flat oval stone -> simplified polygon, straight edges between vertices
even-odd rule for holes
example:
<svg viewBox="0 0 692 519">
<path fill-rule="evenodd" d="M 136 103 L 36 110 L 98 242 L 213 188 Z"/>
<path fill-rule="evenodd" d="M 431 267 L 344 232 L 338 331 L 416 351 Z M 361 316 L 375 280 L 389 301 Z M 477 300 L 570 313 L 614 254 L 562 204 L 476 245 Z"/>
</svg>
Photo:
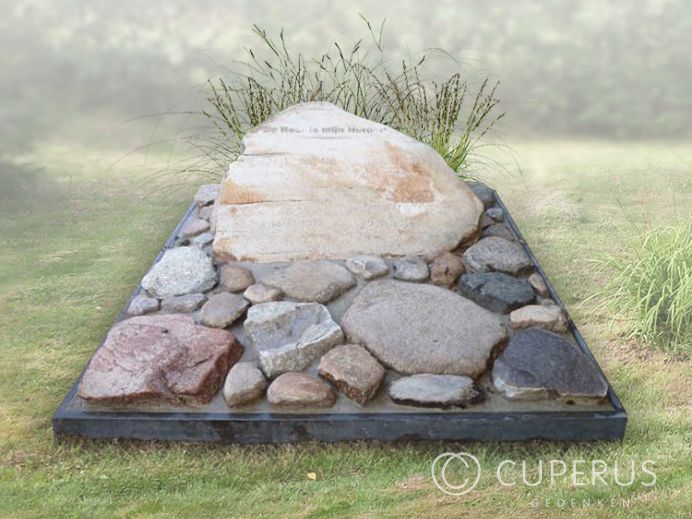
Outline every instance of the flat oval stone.
<svg viewBox="0 0 692 519">
<path fill-rule="evenodd" d="M 428 279 L 429 275 L 429 270 L 428 266 L 422 258 L 415 256 L 406 256 L 406 257 L 395 260 L 392 267 L 393 277 L 405 281 L 418 282 L 422 282 Z"/>
<path fill-rule="evenodd" d="M 459 281 L 459 290 L 461 294 L 487 309 L 499 313 L 507 313 L 522 306 L 532 303 L 535 298 L 535 294 L 528 280 L 516 278 L 500 272 L 491 272 L 489 273 L 463 274 Z"/>
<path fill-rule="evenodd" d="M 464 375 L 475 377 L 485 371 L 496 348 L 505 341 L 507 334 L 501 317 L 446 289 L 430 285 L 415 284 L 391 280 L 378 280 L 370 283 L 360 292 L 342 318 L 341 325 L 349 341 L 363 345 L 384 365 L 404 374 L 415 374 L 419 373 Z"/>
<path fill-rule="evenodd" d="M 315 302 L 323 304 L 329 303 L 356 285 L 356 279 L 345 267 L 329 261 L 315 261 L 313 262 L 301 262 L 295 263 L 283 270 L 274 273 L 262 280 L 264 284 L 278 288 L 289 298 L 300 301 Z"/>
<path fill-rule="evenodd" d="M 606 396 L 608 387 L 605 381 L 589 358 L 585 356 L 579 348 L 564 337 L 535 327 L 514 334 L 508 346 L 496 360 L 492 369 L 491 378 L 495 387 L 509 399 L 527 400 L 555 398 L 568 402 L 590 402 L 603 400 Z"/>
<path fill-rule="evenodd" d="M 537 327 L 560 333 L 566 332 L 568 327 L 566 317 L 561 308 L 553 304 L 539 304 L 537 305 L 528 305 L 520 308 L 510 313 L 510 325 L 515 329 L 522 329 L 532 327 Z"/>
<path fill-rule="evenodd" d="M 214 287 L 217 281 L 217 276 L 210 257 L 196 247 L 176 247 L 165 252 L 161 258 L 142 279 L 141 286 L 151 294 L 159 298 L 180 295 L 197 292 L 204 292 Z"/>
<path fill-rule="evenodd" d="M 517 237 L 514 233 L 509 226 L 503 223 L 495 223 L 487 226 L 482 230 L 481 237 L 483 239 L 490 237 L 497 237 L 505 239 L 509 241 L 517 242 Z"/>
<path fill-rule="evenodd" d="M 253 304 L 258 304 L 277 301 L 283 297 L 283 292 L 276 287 L 272 287 L 262 283 L 257 283 L 250 286 L 243 292 L 243 296 Z"/>
<path fill-rule="evenodd" d="M 497 271 L 512 274 L 517 274 L 529 271 L 533 268 L 533 263 L 521 245 L 517 243 L 501 238 L 495 236 L 482 239 L 464 252 L 463 259 L 467 272 L 471 273 Z"/>
<path fill-rule="evenodd" d="M 352 273 L 366 280 L 372 279 L 386 275 L 388 272 L 388 267 L 386 262 L 379 256 L 367 255 L 357 255 L 346 260 L 345 265 Z"/>
<path fill-rule="evenodd" d="M 335 394 L 329 385 L 319 379 L 302 372 L 289 372 L 281 375 L 274 380 L 267 391 L 267 398 L 270 403 L 279 407 L 294 408 L 328 408 L 333 406 L 335 402 Z"/>
<path fill-rule="evenodd" d="M 208 326 L 218 328 L 224 328 L 230 325 L 242 316 L 249 305 L 248 301 L 240 295 L 222 292 L 212 295 L 209 299 L 202 307 L 201 312 L 201 322 Z"/>
<path fill-rule="evenodd" d="M 193 293 L 180 296 L 171 296 L 164 299 L 161 304 L 161 310 L 165 313 L 188 313 L 193 312 L 200 308 L 207 299 L 206 295 L 199 293 Z"/>
<path fill-rule="evenodd" d="M 483 395 L 472 379 L 466 376 L 423 374 L 419 374 L 398 379 L 391 385 L 388 392 L 391 399 L 398 404 L 421 407 L 433 407 L 440 408 L 463 407 L 483 401 Z"/>
</svg>

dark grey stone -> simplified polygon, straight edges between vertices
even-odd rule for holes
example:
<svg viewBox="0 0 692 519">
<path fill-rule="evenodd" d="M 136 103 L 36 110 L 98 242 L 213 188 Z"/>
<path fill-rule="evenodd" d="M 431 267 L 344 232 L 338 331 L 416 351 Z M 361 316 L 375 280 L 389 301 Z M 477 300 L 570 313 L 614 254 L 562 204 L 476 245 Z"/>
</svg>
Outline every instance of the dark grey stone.
<svg viewBox="0 0 692 519">
<path fill-rule="evenodd" d="M 537 328 L 531 328 L 513 335 L 508 346 L 495 362 L 492 371 L 492 381 L 497 389 L 510 399 L 534 399 L 557 398 L 566 402 L 578 402 L 599 401 L 605 399 L 608 387 L 606 382 L 589 359 L 573 344 L 563 336 Z"/>
<path fill-rule="evenodd" d="M 496 222 L 504 222 L 504 213 L 502 209 L 498 207 L 491 207 L 485 211 L 484 215 L 488 217 L 492 220 Z"/>
<path fill-rule="evenodd" d="M 533 267 L 533 263 L 522 246 L 517 243 L 498 237 L 489 237 L 479 241 L 464 252 L 463 259 L 466 271 L 470 273 L 496 271 L 505 272 L 514 275 L 531 271 Z"/>
<path fill-rule="evenodd" d="M 482 202 L 485 208 L 489 208 L 495 205 L 495 196 L 493 190 L 484 184 L 479 182 L 468 182 L 467 184 L 471 190 L 475 193 Z"/>
<path fill-rule="evenodd" d="M 506 224 L 500 223 L 494 223 L 484 228 L 481 234 L 481 238 L 495 237 L 499 237 L 511 241 L 517 241 L 517 237 L 513 232 Z"/>
<path fill-rule="evenodd" d="M 513 310 L 534 302 L 535 295 L 530 283 L 524 279 L 519 279 L 500 272 L 465 274 L 459 280 L 459 289 L 461 294 L 487 309 L 498 313 L 508 313 Z"/>
</svg>

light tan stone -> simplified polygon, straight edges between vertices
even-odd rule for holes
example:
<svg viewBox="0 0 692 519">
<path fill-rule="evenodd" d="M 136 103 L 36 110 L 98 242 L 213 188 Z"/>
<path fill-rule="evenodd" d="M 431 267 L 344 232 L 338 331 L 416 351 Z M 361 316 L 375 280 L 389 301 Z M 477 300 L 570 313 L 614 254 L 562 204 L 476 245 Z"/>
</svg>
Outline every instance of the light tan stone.
<svg viewBox="0 0 692 519">
<path fill-rule="evenodd" d="M 450 250 L 477 232 L 483 205 L 476 195 L 461 181 L 432 148 L 383 125 L 354 116 L 328 103 L 301 103 L 282 112 L 247 134 L 243 140 L 243 153 L 230 167 L 221 187 L 213 216 L 216 233 L 214 252 L 218 259 L 259 262 L 322 259 L 345 259 L 358 254 L 432 256 L 439 250 Z"/>
</svg>

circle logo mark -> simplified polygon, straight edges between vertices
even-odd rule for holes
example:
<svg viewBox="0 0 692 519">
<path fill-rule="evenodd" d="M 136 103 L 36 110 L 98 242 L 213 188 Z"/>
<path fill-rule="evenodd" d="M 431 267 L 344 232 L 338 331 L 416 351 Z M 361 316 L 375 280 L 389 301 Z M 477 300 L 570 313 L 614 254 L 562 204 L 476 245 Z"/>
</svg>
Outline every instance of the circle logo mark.
<svg viewBox="0 0 692 519">
<path fill-rule="evenodd" d="M 432 478 L 437 488 L 448 495 L 459 496 L 469 493 L 474 489 L 480 480 L 481 470 L 480 464 L 477 458 L 470 454 L 464 452 L 456 453 L 447 452 L 436 457 L 432 464 Z M 453 462 L 456 466 L 463 479 L 459 484 L 454 480 L 454 484 L 450 483 L 447 472 Z"/>
</svg>

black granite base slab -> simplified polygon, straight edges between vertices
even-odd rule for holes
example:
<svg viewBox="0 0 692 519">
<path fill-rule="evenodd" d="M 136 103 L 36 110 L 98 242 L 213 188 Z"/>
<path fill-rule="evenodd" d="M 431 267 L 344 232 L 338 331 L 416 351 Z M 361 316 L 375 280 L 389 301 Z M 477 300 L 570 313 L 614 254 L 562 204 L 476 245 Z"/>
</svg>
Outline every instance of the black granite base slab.
<svg viewBox="0 0 692 519">
<path fill-rule="evenodd" d="M 496 408 L 485 408 L 480 412 L 473 408 L 444 411 L 417 410 L 409 412 L 404 408 L 395 412 L 377 410 L 358 412 L 278 413 L 257 409 L 241 412 L 213 405 L 203 409 L 119 410 L 101 410 L 86 408 L 77 395 L 81 374 L 52 419 L 53 430 L 56 437 L 75 436 L 94 438 L 124 438 L 144 440 L 172 440 L 240 443 L 276 443 L 310 441 L 332 442 L 353 440 L 410 441 L 416 440 L 451 441 L 515 441 L 537 439 L 564 441 L 613 440 L 623 439 L 628 415 L 611 387 L 608 383 L 607 403 L 598 406 L 569 408 L 512 403 Z M 497 205 L 504 211 L 505 222 L 512 230 L 545 280 L 553 300 L 567 313 L 562 303 L 500 198 L 495 194 Z M 576 343 L 597 369 L 601 371 L 578 329 L 568 315 L 569 329 Z M 159 259 L 165 250 L 174 246 L 182 224 L 195 209 L 192 205 L 155 260 Z M 129 304 L 128 300 L 117 320 L 122 319 Z M 133 298 L 139 291 L 138 287 L 133 293 Z"/>
</svg>

